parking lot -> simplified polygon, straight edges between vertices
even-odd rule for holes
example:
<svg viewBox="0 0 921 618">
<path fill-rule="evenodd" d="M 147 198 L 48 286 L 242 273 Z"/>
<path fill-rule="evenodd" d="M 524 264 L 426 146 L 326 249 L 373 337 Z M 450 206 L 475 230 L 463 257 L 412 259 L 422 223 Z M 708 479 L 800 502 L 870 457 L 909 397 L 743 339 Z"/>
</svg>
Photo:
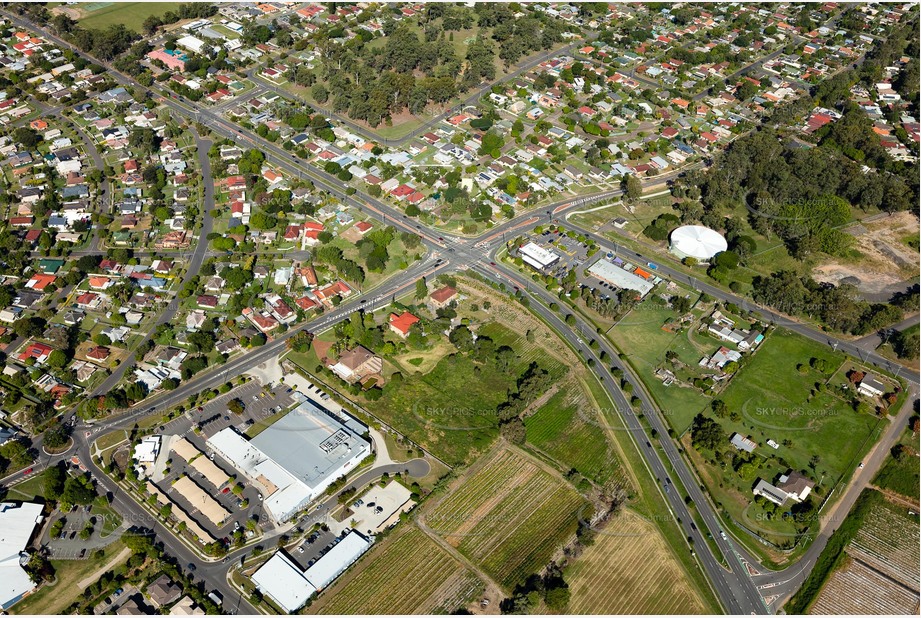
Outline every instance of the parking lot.
<svg viewBox="0 0 921 618">
<path fill-rule="evenodd" d="M 202 431 L 201 435 L 206 439 L 229 426 L 234 426 L 241 432 L 245 433 L 248 428 L 257 421 L 266 419 L 293 405 L 295 401 L 286 387 L 278 386 L 274 390 L 263 387 L 257 380 L 253 380 L 228 392 L 197 408 L 190 410 L 186 414 L 193 424 L 201 426 Z M 235 414 L 228 409 L 228 403 L 234 399 L 239 399 L 244 407 L 244 412 L 240 415 Z"/>
<path fill-rule="evenodd" d="M 253 486 L 229 463 L 208 449 L 206 442 L 209 437 L 231 425 L 243 434 L 258 422 L 268 419 L 294 405 L 295 401 L 287 387 L 280 386 L 272 390 L 264 387 L 255 379 L 185 413 L 162 427 L 164 435 L 182 436 L 196 447 L 229 477 L 234 476 L 244 489 L 241 495 L 234 494 L 230 483 L 217 483 L 213 478 L 209 481 L 202 473 L 176 454 L 171 455 L 172 466 L 158 485 L 177 505 L 181 506 L 203 527 L 217 539 L 230 538 L 238 525 L 245 530 L 246 520 L 253 518 L 258 519 L 263 530 L 272 528 L 268 518 L 263 517 L 261 489 Z M 193 482 L 231 514 L 222 525 L 218 526 L 209 521 L 189 499 L 173 487 L 173 483 L 183 476 L 188 476 Z M 238 415 L 228 409 L 228 402 L 238 398 L 244 406 L 243 413 Z M 201 427 L 201 433 L 194 431 L 194 427 Z"/>
<path fill-rule="evenodd" d="M 303 542 L 289 554 L 293 559 L 302 569 L 306 569 L 334 545 L 342 535 L 338 535 L 330 530 L 328 531 L 318 530 L 305 538 Z"/>
<path fill-rule="evenodd" d="M 50 557 L 57 559 L 85 559 L 96 549 L 106 546 L 120 536 L 120 532 L 114 528 L 119 524 L 112 522 L 106 522 L 102 519 L 111 515 L 100 512 L 98 508 L 78 506 L 73 510 L 63 515 L 65 522 L 61 536 L 57 539 L 51 539 L 47 529 L 42 540 L 49 552 Z M 91 536 L 85 540 L 80 537 L 80 533 L 90 520 L 95 520 L 92 524 L 94 530 Z M 103 527 L 108 527 L 107 533 L 103 536 Z"/>
<path fill-rule="evenodd" d="M 546 230 L 542 234 L 532 236 L 531 240 L 543 248 L 549 250 L 561 257 L 559 261 L 549 269 L 554 276 L 563 276 L 571 269 L 581 267 L 588 258 L 588 246 L 557 231 Z"/>
</svg>

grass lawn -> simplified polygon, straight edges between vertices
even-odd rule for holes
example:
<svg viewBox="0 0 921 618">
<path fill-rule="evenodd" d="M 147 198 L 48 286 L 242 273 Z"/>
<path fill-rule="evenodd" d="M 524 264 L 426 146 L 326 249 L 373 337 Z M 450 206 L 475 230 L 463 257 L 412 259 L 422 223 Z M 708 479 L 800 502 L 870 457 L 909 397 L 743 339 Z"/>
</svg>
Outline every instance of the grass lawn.
<svg viewBox="0 0 921 618">
<path fill-rule="evenodd" d="M 142 32 L 142 25 L 145 19 L 153 14 L 159 16 L 168 11 L 176 11 L 181 3 L 177 2 L 129 2 L 125 3 L 115 2 L 88 3 L 90 4 L 107 5 L 94 10 L 83 9 L 87 15 L 79 20 L 80 25 L 86 28 L 96 28 L 103 29 L 114 24 L 123 24 L 128 28 L 137 32 Z"/>
<path fill-rule="evenodd" d="M 679 435 L 690 426 L 694 416 L 708 405 L 709 399 L 696 389 L 675 384 L 667 387 L 655 375 L 655 368 L 665 361 L 665 353 L 669 350 L 675 350 L 683 362 L 693 367 L 704 353 L 693 345 L 686 332 L 672 333 L 661 328 L 666 322 L 677 317 L 676 313 L 670 309 L 652 303 L 647 300 L 636 308 L 609 331 L 608 336 L 614 344 L 625 356 L 655 400 L 668 422 Z M 715 351 L 715 346 L 709 353 Z"/>
<path fill-rule="evenodd" d="M 125 547 L 119 540 L 105 547 L 103 557 L 96 559 L 91 552 L 86 560 L 52 560 L 51 563 L 55 569 L 56 581 L 53 585 L 46 584 L 11 608 L 10 613 L 22 615 L 60 614 L 75 601 L 83 591 L 77 584 L 90 574 L 107 565 Z M 126 554 L 125 561 L 130 556 Z"/>
<path fill-rule="evenodd" d="M 40 472 L 34 476 L 23 482 L 8 488 L 7 498 L 10 499 L 26 501 L 34 501 L 38 498 L 44 500 L 44 483 Z"/>
</svg>

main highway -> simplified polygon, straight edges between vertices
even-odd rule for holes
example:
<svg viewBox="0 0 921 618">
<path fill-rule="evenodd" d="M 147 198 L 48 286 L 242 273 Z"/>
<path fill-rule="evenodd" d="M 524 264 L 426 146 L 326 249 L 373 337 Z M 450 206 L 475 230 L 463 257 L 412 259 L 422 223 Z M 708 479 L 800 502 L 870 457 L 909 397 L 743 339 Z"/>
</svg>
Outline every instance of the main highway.
<svg viewBox="0 0 921 618">
<path fill-rule="evenodd" d="M 673 441 L 668 438 L 667 425 L 629 366 L 618 362 L 618 351 L 602 337 L 599 350 L 608 353 L 608 365 L 584 342 L 579 332 L 595 333 L 595 328 L 576 315 L 578 333 L 547 307 L 558 299 L 497 258 L 507 239 L 542 222 L 555 219 L 578 207 L 619 197 L 619 189 L 583 196 L 575 196 L 534 212 L 521 215 L 496 225 L 478 238 L 456 238 L 417 223 L 393 207 L 362 192 L 347 196 L 341 181 L 255 134 L 225 120 L 213 111 L 175 100 L 168 91 L 151 91 L 107 65 L 110 75 L 120 84 L 142 90 L 163 103 L 178 118 L 205 125 L 216 135 L 262 151 L 273 166 L 292 176 L 311 180 L 317 187 L 395 228 L 418 235 L 428 252 L 426 257 L 388 279 L 378 290 L 368 290 L 340 306 L 219 367 L 211 368 L 183 383 L 173 391 L 150 397 L 137 407 L 97 422 L 79 422 L 74 435 L 77 444 L 69 453 L 37 463 L 36 470 L 77 453 L 98 481 L 119 497 L 119 491 L 90 458 L 91 441 L 103 432 L 130 427 L 141 417 L 161 413 L 185 402 L 190 396 L 222 384 L 282 352 L 289 338 L 302 331 L 317 333 L 332 327 L 356 310 L 371 311 L 387 307 L 396 295 L 411 288 L 420 277 L 428 278 L 449 272 L 472 271 L 495 283 L 525 291 L 534 299 L 530 307 L 584 357 L 593 360 L 598 378 L 615 403 L 620 418 L 659 484 L 668 485 L 674 474 L 691 499 L 707 531 L 697 529 L 679 491 L 664 491 L 670 511 L 686 534 L 693 539 L 696 557 L 726 610 L 733 614 L 771 612 L 755 581 L 742 560 L 753 566 L 755 561 L 724 535 L 718 519 Z M 657 273 L 687 283 L 712 296 L 754 309 L 768 322 L 780 323 L 794 331 L 887 369 L 892 363 L 845 340 L 822 333 L 768 309 L 751 306 L 750 302 L 705 282 L 699 281 L 666 264 L 660 264 Z M 657 438 L 644 428 L 606 367 L 612 365 L 621 368 L 642 403 L 642 410 Z M 191 550 L 166 531 L 153 526 L 155 534 L 180 561 L 203 562 Z M 236 595 L 225 579 L 228 563 L 221 568 L 212 565 L 201 571 L 207 585 L 224 593 L 225 600 Z M 7 13 L 13 24 L 41 32 L 44 37 L 96 63 L 104 64 L 27 20 Z M 205 256 L 206 244 L 203 233 L 185 273 L 185 281 L 196 274 Z M 801 577 L 784 578 L 792 573 L 792 566 L 769 581 L 788 594 L 801 582 Z M 118 511 L 126 515 L 146 513 L 131 498 L 115 498 Z M 653 252 L 644 255 L 617 246 L 618 252 L 631 259 L 659 264 L 661 256 Z M 568 225 L 603 245 L 613 243 L 591 231 Z M 728 564 L 727 569 L 711 551 L 705 534 L 709 535 Z M 238 598 L 234 612 L 255 613 L 245 599 Z M 1 480 L 5 485 L 22 479 L 22 472 Z M 919 382 L 917 374 L 902 374 L 915 385 Z M 797 568 L 806 573 L 811 565 L 806 561 Z M 656 177 L 657 184 L 671 175 Z M 869 462 L 878 468 L 883 460 Z M 867 464 L 866 479 L 873 473 Z"/>
</svg>

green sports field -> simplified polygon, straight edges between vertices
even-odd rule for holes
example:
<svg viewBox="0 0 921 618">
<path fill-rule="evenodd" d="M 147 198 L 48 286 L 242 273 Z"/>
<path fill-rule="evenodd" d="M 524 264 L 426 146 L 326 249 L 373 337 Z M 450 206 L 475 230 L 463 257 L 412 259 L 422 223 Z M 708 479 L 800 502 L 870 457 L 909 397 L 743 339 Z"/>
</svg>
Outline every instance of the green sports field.
<svg viewBox="0 0 921 618">
<path fill-rule="evenodd" d="M 114 24 L 123 24 L 128 28 L 140 33 L 145 19 L 152 15 L 162 15 L 169 10 L 176 11 L 179 6 L 180 2 L 130 2 L 126 3 L 118 2 L 94 2 L 72 6 L 72 8 L 79 8 L 85 15 L 78 20 L 81 26 L 92 29 L 103 29 Z"/>
</svg>

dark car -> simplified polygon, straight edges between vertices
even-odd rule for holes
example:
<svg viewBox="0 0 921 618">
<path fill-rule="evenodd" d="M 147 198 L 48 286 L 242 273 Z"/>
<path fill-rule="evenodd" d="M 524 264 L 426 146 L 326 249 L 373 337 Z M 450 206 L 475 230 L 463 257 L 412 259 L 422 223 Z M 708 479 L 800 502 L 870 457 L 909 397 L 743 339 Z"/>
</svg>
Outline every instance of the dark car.
<svg viewBox="0 0 921 618">
<path fill-rule="evenodd" d="M 190 571 L 195 571 L 197 567 L 196 566 L 194 563 L 190 563 L 187 565 L 187 569 Z"/>
</svg>

